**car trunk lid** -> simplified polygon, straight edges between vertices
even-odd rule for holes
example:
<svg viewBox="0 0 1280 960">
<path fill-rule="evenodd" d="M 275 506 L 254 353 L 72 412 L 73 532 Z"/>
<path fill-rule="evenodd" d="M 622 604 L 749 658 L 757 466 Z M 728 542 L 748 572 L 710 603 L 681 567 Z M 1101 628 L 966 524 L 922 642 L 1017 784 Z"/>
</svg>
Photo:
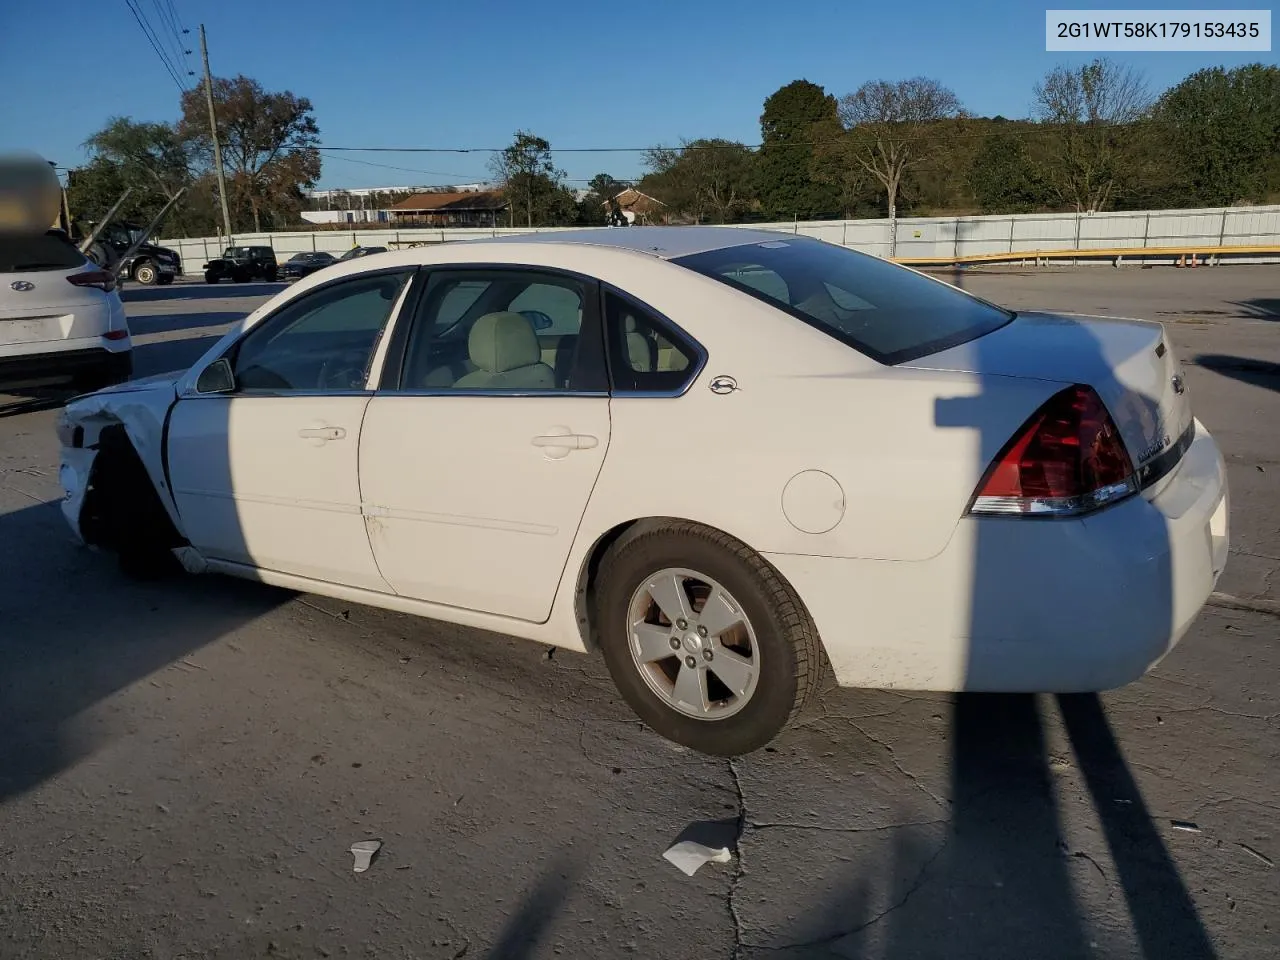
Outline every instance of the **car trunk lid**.
<svg viewBox="0 0 1280 960">
<path fill-rule="evenodd" d="M 1142 481 L 1156 480 L 1153 469 L 1158 465 L 1167 468 L 1170 454 L 1176 462 L 1178 448 L 1185 443 L 1193 418 L 1179 361 L 1160 323 L 1139 320 L 1029 313 L 1018 315 L 1012 322 L 976 340 L 906 363 L 903 367 L 1087 384 L 1102 398 L 1113 418 Z"/>
</svg>

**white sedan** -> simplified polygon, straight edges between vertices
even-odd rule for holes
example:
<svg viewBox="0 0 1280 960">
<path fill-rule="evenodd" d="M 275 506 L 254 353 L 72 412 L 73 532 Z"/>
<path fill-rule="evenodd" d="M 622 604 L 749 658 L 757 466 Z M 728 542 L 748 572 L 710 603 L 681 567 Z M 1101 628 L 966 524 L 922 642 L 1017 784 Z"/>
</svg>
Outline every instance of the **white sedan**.
<svg viewBox="0 0 1280 960">
<path fill-rule="evenodd" d="M 780 731 L 829 669 L 841 686 L 950 691 L 1099 691 L 1138 679 L 1179 641 L 1215 586 L 1227 556 L 1227 486 L 1218 446 L 1192 413 L 1175 355 L 1159 323 L 1011 313 L 914 271 L 813 239 L 753 230 L 683 227 L 548 233 L 375 254 L 310 276 L 258 308 L 184 374 L 134 382 L 74 400 L 60 424 L 65 515 L 77 533 L 143 571 L 166 561 L 517 636 L 578 651 L 600 650 L 624 698 L 659 734 L 703 752 L 734 756 L 762 746 Z"/>
</svg>

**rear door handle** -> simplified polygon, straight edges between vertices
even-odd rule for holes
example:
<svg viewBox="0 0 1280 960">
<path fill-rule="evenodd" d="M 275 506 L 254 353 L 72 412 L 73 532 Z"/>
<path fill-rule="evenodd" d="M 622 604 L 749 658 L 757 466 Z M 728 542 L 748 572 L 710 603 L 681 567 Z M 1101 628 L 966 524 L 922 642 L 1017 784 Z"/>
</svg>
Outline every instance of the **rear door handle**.
<svg viewBox="0 0 1280 960">
<path fill-rule="evenodd" d="M 298 436 L 307 439 L 311 439 L 319 441 L 337 440 L 346 437 L 346 431 L 343 427 L 323 426 L 319 427 L 303 428 L 298 431 Z"/>
</svg>

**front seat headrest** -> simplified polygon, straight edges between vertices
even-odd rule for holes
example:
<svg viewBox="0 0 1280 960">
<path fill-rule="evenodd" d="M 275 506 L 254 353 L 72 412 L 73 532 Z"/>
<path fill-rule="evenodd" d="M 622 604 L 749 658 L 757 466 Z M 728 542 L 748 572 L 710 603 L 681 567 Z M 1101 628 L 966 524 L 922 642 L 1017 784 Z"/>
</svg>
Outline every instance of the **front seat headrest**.
<svg viewBox="0 0 1280 960">
<path fill-rule="evenodd" d="M 521 314 L 504 311 L 483 315 L 474 324 L 469 334 L 468 349 L 471 361 L 480 369 L 492 373 L 500 373 L 541 362 L 541 351 L 536 334 L 530 321 Z"/>
</svg>

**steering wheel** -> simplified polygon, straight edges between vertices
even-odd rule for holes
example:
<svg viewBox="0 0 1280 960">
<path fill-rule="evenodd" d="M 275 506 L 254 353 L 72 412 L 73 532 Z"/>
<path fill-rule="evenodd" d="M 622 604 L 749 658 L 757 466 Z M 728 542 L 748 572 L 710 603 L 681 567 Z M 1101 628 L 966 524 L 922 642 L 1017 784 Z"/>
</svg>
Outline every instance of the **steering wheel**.
<svg viewBox="0 0 1280 960">
<path fill-rule="evenodd" d="M 318 376 L 317 388 L 322 390 L 329 389 L 362 389 L 367 381 L 364 367 L 356 363 L 347 355 L 337 357 L 327 359 L 322 363 Z"/>
</svg>

